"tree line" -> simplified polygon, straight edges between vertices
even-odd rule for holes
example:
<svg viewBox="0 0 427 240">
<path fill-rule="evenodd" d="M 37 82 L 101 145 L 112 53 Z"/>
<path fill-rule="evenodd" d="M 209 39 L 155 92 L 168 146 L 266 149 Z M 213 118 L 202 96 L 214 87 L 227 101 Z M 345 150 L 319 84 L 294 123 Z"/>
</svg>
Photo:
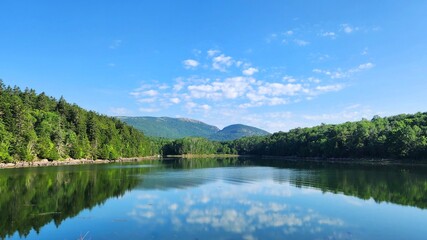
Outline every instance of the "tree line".
<svg viewBox="0 0 427 240">
<path fill-rule="evenodd" d="M 417 113 L 415 114 L 405 114 L 389 117 L 382 117 L 376 116 L 369 120 L 365 119 L 355 122 L 348 122 L 341 124 L 323 124 L 319 126 L 307 128 L 298 128 L 285 132 L 279 132 L 266 136 L 245 137 L 233 141 L 223 142 L 208 141 L 202 138 L 186 138 L 162 143 L 162 154 L 219 154 L 262 155 L 298 157 L 335 158 L 382 158 L 405 159 L 427 159 L 427 113 Z"/>
<path fill-rule="evenodd" d="M 158 153 L 158 148 L 155 143 L 146 137 L 139 131 L 114 118 L 98 114 L 92 111 L 87 111 L 74 104 L 70 104 L 62 97 L 58 100 L 43 93 L 38 94 L 33 90 L 28 88 L 23 91 L 18 87 L 5 86 L 0 79 L 0 161 L 6 162 L 19 160 L 30 161 L 37 159 L 44 159 L 55 160 L 67 158 L 110 159 L 116 159 L 120 157 L 128 157 L 152 155 Z"/>
<path fill-rule="evenodd" d="M 383 117 L 376 116 L 369 120 L 364 119 L 356 122 L 348 122 L 341 124 L 323 124 L 319 126 L 308 128 L 299 128 L 291 130 L 288 132 L 278 132 L 266 137 L 251 137 L 239 139 L 232 143 L 232 147 L 240 154 L 307 157 L 340 158 L 372 158 L 427 159 L 427 113 L 417 113 L 415 114 L 405 114 L 389 117 Z"/>
<path fill-rule="evenodd" d="M 427 159 L 427 113 L 405 114 L 389 117 L 382 117 L 376 116 L 369 120 L 365 119 L 355 122 L 348 122 L 341 124 L 323 124 L 319 126 L 307 128 L 298 128 L 285 132 L 279 132 L 266 136 L 245 137 L 232 141 L 221 142 L 208 140 L 204 138 L 189 137 L 175 140 L 171 140 L 160 138 L 149 138 L 145 136 L 141 132 L 117 119 L 85 110 L 74 104 L 70 104 L 62 97 L 57 100 L 42 93 L 38 94 L 33 90 L 7 86 L 0 80 L 0 162 L 5 162 L 21 160 L 30 161 L 37 159 L 44 159 L 55 160 L 67 158 L 108 159 L 154 155 L 213 154 L 265 155 L 280 156 L 334 158 L 380 158 Z"/>
</svg>

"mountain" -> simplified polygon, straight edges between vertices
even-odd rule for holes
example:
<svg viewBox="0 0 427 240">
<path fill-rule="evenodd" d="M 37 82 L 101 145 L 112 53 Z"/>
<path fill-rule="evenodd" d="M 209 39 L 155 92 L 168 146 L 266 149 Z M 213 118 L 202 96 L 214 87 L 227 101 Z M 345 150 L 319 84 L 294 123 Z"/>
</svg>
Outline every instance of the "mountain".
<svg viewBox="0 0 427 240">
<path fill-rule="evenodd" d="M 222 141 L 239 139 L 240 138 L 250 136 L 262 136 L 269 135 L 270 133 L 261 129 L 241 124 L 236 124 L 225 127 L 225 128 L 210 136 L 209 139 L 212 140 Z"/>
<path fill-rule="evenodd" d="M 150 136 L 168 138 L 174 139 L 192 136 L 197 137 L 203 137 L 207 138 L 212 135 L 219 131 L 220 129 L 214 126 L 196 120 L 184 118 L 156 117 L 118 117 L 119 119 L 141 131 L 146 135 Z"/>
<path fill-rule="evenodd" d="M 209 125 L 200 121 L 191 119 L 183 118 L 157 117 L 118 117 L 119 119 L 141 131 L 148 136 L 168 138 L 174 139 L 188 137 L 203 137 L 212 140 L 224 141 L 231 140 L 247 136 L 255 136 L 268 135 L 269 133 L 263 130 L 253 127 L 240 124 L 231 125 L 221 130 L 215 126 Z"/>
</svg>

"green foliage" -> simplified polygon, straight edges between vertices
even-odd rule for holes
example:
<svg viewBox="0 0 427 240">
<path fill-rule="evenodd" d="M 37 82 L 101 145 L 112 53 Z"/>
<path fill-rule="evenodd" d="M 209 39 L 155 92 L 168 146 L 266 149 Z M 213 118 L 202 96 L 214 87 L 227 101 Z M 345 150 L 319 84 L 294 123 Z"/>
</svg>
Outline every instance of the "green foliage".
<svg viewBox="0 0 427 240">
<path fill-rule="evenodd" d="M 208 140 L 204 138 L 194 138 L 188 137 L 186 138 L 180 139 L 168 142 L 163 145 L 162 151 L 164 155 L 171 155 L 194 154 L 219 154 L 217 153 L 226 154 L 234 154 L 235 152 L 230 147 L 227 143 L 222 143 Z"/>
<path fill-rule="evenodd" d="M 335 125 L 328 125 L 324 124 L 310 128 L 299 128 L 291 130 L 288 132 L 279 132 L 267 137 L 249 137 L 240 139 L 233 141 L 232 146 L 240 154 L 268 155 L 285 156 L 310 157 L 337 158 L 396 158 L 427 159 L 427 113 L 418 113 L 413 115 L 401 115 L 383 118 L 376 116 L 370 121 L 365 119 L 357 122 L 351 122 Z"/>
<path fill-rule="evenodd" d="M 122 157 L 131 157 L 152 155 L 157 154 L 160 148 L 154 144 L 140 132 L 117 119 L 86 111 L 76 105 L 67 103 L 62 97 L 58 100 L 47 96 L 43 93 L 37 95 L 34 90 L 21 91 L 18 87 L 6 87 L 0 79 L 0 161 L 5 162 L 22 160 L 29 161 L 40 159 L 58 160 L 70 157 L 75 158 L 87 158 L 116 159 Z"/>
</svg>

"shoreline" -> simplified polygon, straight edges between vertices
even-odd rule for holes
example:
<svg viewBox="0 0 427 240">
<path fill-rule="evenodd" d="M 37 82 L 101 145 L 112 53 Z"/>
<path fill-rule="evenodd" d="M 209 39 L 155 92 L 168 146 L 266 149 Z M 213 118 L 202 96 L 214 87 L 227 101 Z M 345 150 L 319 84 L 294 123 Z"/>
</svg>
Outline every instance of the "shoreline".
<svg viewBox="0 0 427 240">
<path fill-rule="evenodd" d="M 94 159 L 73 159 L 69 158 L 62 160 L 56 160 L 50 161 L 46 159 L 28 162 L 24 161 L 20 161 L 12 163 L 0 163 L 0 169 L 29 168 L 38 167 L 61 166 L 89 165 L 94 164 L 126 163 L 129 162 L 137 162 L 149 160 L 172 159 L 183 158 L 183 159 L 206 158 L 243 158 L 266 160 L 275 160 L 291 162 L 297 162 L 333 164 L 348 164 L 381 165 L 398 165 L 421 166 L 427 166 L 427 160 L 408 160 L 384 158 L 380 159 L 370 158 L 333 158 L 311 157 L 278 156 L 264 155 L 248 155 L 226 154 L 184 154 L 182 155 L 172 155 L 160 156 L 160 155 L 141 157 L 121 158 L 114 160 Z"/>
<path fill-rule="evenodd" d="M 198 158 L 227 158 L 232 157 L 230 158 L 242 157 L 242 155 L 232 154 L 183 154 L 181 155 L 167 155 L 163 157 L 166 158 L 183 158 L 187 159 Z"/>
<path fill-rule="evenodd" d="M 0 163 L 0 169 L 28 168 L 37 167 L 60 166 L 70 166 L 81 165 L 100 164 L 121 163 L 132 162 L 136 162 L 148 160 L 156 160 L 162 158 L 159 156 L 148 156 L 146 157 L 139 157 L 125 158 L 121 158 L 114 160 L 94 159 L 96 160 L 88 159 L 73 159 L 69 158 L 64 160 L 56 160 L 50 161 L 46 159 L 39 160 L 30 162 L 20 161 L 13 163 Z"/>
<path fill-rule="evenodd" d="M 284 156 L 260 155 L 241 155 L 238 157 L 245 158 L 257 158 L 265 160 L 276 160 L 292 162 L 304 162 L 309 163 L 307 162 L 330 164 L 354 164 L 377 165 L 398 165 L 423 166 L 427 165 L 427 159 L 418 159 L 420 160 L 413 159 L 404 159 L 382 158 L 335 158 L 313 157 L 306 157 Z"/>
</svg>

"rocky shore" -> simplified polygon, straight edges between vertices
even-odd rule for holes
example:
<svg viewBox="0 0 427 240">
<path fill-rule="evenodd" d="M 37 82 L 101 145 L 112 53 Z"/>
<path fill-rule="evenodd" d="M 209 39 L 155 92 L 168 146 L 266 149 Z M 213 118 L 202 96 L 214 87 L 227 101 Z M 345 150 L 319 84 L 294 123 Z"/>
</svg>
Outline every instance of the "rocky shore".
<svg viewBox="0 0 427 240">
<path fill-rule="evenodd" d="M 151 156 L 149 157 L 144 157 L 126 158 L 122 158 L 115 160 L 106 160 L 98 159 L 94 160 L 88 159 L 70 159 L 51 161 L 44 159 L 37 161 L 28 162 L 22 161 L 17 162 L 13 163 L 0 163 L 0 169 L 11 168 L 19 168 L 34 167 L 57 166 L 77 165 L 88 164 L 106 164 L 111 163 L 130 162 L 134 162 L 146 160 L 150 160 L 159 159 L 159 156 Z"/>
</svg>

